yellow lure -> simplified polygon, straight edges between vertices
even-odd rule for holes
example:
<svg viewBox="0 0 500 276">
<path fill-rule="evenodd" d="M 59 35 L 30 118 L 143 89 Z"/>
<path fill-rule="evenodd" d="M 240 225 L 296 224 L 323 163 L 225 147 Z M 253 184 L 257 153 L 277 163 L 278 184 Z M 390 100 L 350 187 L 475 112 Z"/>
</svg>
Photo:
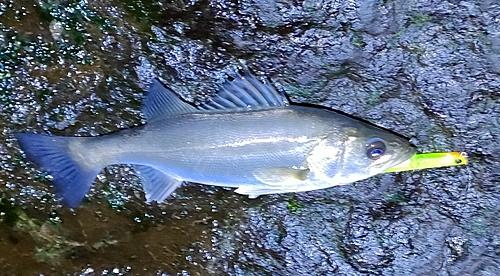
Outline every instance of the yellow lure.
<svg viewBox="0 0 500 276">
<path fill-rule="evenodd" d="M 418 153 L 414 155 L 408 160 L 386 170 L 383 172 L 394 172 L 423 169 L 443 167 L 452 166 L 464 165 L 468 163 L 468 161 L 466 153 L 452 152 L 445 152 L 443 153 Z"/>
</svg>

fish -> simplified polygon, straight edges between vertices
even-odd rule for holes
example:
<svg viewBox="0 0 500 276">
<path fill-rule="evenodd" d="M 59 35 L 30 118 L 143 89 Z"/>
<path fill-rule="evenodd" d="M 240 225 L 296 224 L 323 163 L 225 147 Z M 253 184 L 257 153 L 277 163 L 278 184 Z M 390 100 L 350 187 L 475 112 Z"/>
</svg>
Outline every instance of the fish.
<svg viewBox="0 0 500 276">
<path fill-rule="evenodd" d="M 184 182 L 236 188 L 234 192 L 255 198 L 261 195 L 317 190 L 350 183 L 371 177 L 411 158 L 416 152 L 416 147 L 402 136 L 329 108 L 291 103 L 283 92 L 278 92 L 268 80 L 260 81 L 248 71 L 225 83 L 217 94 L 201 104 L 195 105 L 184 100 L 158 80 L 154 79 L 143 101 L 141 110 L 146 120 L 145 124 L 104 135 L 89 137 L 77 137 L 55 136 L 25 132 L 14 134 L 21 149 L 29 160 L 37 164 L 48 174 L 56 192 L 63 204 L 71 208 L 77 207 L 90 189 L 96 177 L 107 165 L 130 164 L 135 170 L 143 186 L 146 202 L 163 202 Z"/>
</svg>

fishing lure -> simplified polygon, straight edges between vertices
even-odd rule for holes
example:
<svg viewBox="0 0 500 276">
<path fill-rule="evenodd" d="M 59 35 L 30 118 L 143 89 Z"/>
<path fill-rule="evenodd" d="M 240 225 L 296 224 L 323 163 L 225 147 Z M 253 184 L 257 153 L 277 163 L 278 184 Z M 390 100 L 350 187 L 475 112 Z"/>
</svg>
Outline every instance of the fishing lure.
<svg viewBox="0 0 500 276">
<path fill-rule="evenodd" d="M 455 166 L 464 165 L 468 163 L 467 155 L 463 151 L 462 153 L 456 152 L 442 152 L 438 153 L 418 153 L 414 155 L 409 159 L 395 166 L 385 170 L 384 172 L 394 172 L 423 169 L 444 167 L 451 166 Z"/>
</svg>

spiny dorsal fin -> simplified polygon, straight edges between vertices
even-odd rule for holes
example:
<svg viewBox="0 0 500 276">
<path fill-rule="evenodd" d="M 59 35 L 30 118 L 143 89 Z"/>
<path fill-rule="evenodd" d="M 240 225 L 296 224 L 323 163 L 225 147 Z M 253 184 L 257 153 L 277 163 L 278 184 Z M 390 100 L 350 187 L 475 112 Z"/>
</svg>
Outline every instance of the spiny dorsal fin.
<svg viewBox="0 0 500 276">
<path fill-rule="evenodd" d="M 253 108 L 286 106 L 290 105 L 285 95 L 278 93 L 270 83 L 266 81 L 262 83 L 255 78 L 252 74 L 248 73 L 246 75 L 242 76 L 238 74 L 237 78 L 223 86 L 217 95 L 210 99 L 205 103 L 199 106 L 199 109 L 205 110 L 222 109 L 247 108 Z"/>
<path fill-rule="evenodd" d="M 148 93 L 146 97 L 143 102 L 142 111 L 148 122 L 157 118 L 161 118 L 168 117 L 180 114 L 196 112 L 197 110 L 195 107 L 183 101 L 171 90 L 162 85 L 159 81 L 155 79 L 149 88 Z"/>
</svg>

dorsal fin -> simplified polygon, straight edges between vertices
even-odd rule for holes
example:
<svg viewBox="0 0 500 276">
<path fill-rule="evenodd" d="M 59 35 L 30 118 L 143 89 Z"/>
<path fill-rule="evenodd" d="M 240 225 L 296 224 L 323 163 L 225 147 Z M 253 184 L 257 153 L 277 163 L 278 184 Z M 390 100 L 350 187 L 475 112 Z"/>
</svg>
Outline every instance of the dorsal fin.
<svg viewBox="0 0 500 276">
<path fill-rule="evenodd" d="M 246 75 L 242 76 L 238 74 L 237 78 L 232 81 L 225 84 L 221 89 L 218 94 L 203 104 L 199 106 L 199 109 L 206 110 L 221 109 L 244 108 L 276 107 L 281 106 L 288 106 L 289 103 L 285 95 L 278 93 L 271 84 L 266 81 L 262 83 L 255 78 L 252 74 L 248 73 Z"/>
<path fill-rule="evenodd" d="M 182 114 L 196 112 L 197 110 L 195 107 L 183 101 L 171 90 L 162 85 L 159 81 L 155 79 L 149 88 L 148 93 L 142 104 L 142 111 L 147 121 L 153 120 L 157 118 L 167 117 Z"/>
</svg>

